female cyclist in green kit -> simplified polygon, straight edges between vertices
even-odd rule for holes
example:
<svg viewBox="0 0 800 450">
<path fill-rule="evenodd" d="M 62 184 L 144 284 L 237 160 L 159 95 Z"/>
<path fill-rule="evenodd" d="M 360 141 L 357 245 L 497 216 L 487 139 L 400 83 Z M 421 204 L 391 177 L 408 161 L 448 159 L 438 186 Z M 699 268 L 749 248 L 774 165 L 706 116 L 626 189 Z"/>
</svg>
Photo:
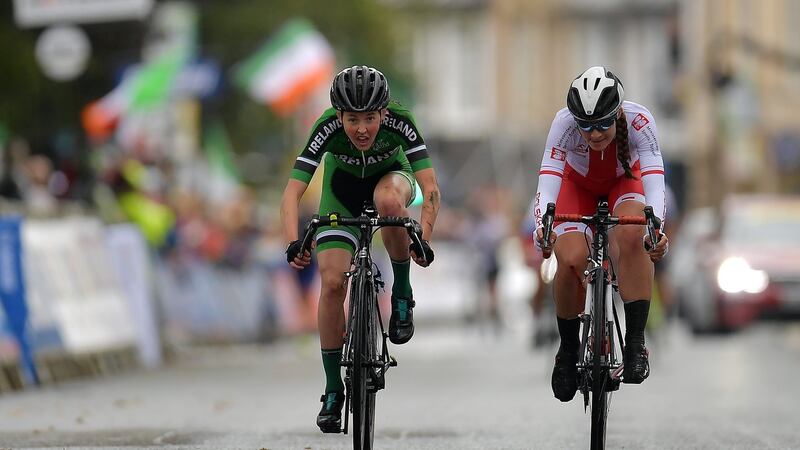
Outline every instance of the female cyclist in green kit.
<svg viewBox="0 0 800 450">
<path fill-rule="evenodd" d="M 435 173 L 425 144 L 410 112 L 391 99 L 388 83 L 381 71 L 365 66 L 354 66 L 340 72 L 334 78 L 330 93 L 332 108 L 325 111 L 315 124 L 307 143 L 297 158 L 282 198 L 281 213 L 285 239 L 287 243 L 287 260 L 293 268 L 302 269 L 310 263 L 310 253 L 301 254 L 298 238 L 298 205 L 316 169 L 324 159 L 325 165 L 320 210 L 321 215 L 336 211 L 343 216 L 355 217 L 360 214 L 365 201 L 373 202 L 380 216 L 408 216 L 407 207 L 412 203 L 418 182 L 424 197 L 421 212 L 422 246 L 411 246 L 407 232 L 401 228 L 385 228 L 381 230 L 383 241 L 391 260 L 394 279 L 391 298 L 392 311 L 389 323 L 389 337 L 392 343 L 403 344 L 413 336 L 413 308 L 415 304 L 409 279 L 410 259 L 424 267 L 435 259 L 429 243 L 440 205 L 440 195 Z M 341 428 L 341 412 L 345 397 L 340 365 L 345 327 L 344 304 L 347 287 L 345 273 L 350 269 L 352 256 L 358 241 L 358 229 L 343 227 L 321 227 L 315 236 L 317 256 L 322 282 L 318 311 L 318 324 L 326 385 L 317 424 L 323 432 L 338 432 Z"/>
</svg>

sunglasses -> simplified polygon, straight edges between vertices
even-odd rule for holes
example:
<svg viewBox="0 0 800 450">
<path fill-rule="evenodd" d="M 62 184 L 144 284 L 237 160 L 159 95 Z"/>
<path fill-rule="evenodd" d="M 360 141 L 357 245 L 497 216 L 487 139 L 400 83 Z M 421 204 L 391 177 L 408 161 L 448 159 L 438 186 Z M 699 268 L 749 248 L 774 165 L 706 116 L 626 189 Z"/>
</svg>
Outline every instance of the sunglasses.
<svg viewBox="0 0 800 450">
<path fill-rule="evenodd" d="M 595 122 L 587 122 L 582 120 L 576 119 L 575 120 L 578 126 L 582 131 L 586 132 L 590 132 L 595 129 L 601 131 L 605 131 L 611 128 L 615 124 L 616 118 L 614 115 L 605 119 Z"/>
</svg>

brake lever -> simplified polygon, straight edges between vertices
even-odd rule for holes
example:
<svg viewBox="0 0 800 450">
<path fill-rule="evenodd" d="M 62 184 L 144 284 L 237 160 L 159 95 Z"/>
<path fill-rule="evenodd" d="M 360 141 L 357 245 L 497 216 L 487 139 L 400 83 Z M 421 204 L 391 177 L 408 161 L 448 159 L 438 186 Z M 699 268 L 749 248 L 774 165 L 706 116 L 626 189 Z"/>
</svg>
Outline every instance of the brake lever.
<svg viewBox="0 0 800 450">
<path fill-rule="evenodd" d="M 406 221 L 405 226 L 410 237 L 414 243 L 418 245 L 422 252 L 421 258 L 427 263 L 427 258 L 425 254 L 424 248 L 422 244 L 422 227 L 418 222 L 410 218 Z"/>
<path fill-rule="evenodd" d="M 313 215 L 306 228 L 303 239 L 301 243 L 301 249 L 300 256 L 302 257 L 306 251 L 310 251 L 312 237 L 314 233 L 318 227 L 320 222 L 320 216 L 316 214 Z"/>
<path fill-rule="evenodd" d="M 551 202 L 547 204 L 546 212 L 543 216 L 542 220 L 543 228 L 543 249 L 551 249 L 550 238 L 552 231 L 552 227 L 554 222 L 555 208 L 555 204 Z"/>
<path fill-rule="evenodd" d="M 650 239 L 650 246 L 645 241 L 645 248 L 648 252 L 653 250 L 659 241 L 660 234 L 661 220 L 654 214 L 652 206 L 645 206 L 644 211 L 647 223 L 647 232 Z"/>
</svg>

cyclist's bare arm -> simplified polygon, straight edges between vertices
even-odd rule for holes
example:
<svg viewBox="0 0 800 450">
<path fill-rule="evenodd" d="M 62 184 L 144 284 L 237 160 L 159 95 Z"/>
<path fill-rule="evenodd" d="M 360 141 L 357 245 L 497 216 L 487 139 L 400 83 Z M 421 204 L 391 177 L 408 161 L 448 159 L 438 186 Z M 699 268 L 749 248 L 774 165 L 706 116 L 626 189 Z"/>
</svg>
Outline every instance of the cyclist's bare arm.
<svg viewBox="0 0 800 450">
<path fill-rule="evenodd" d="M 423 195 L 423 200 L 420 221 L 422 229 L 422 240 L 429 241 L 432 235 L 440 206 L 440 192 L 434 169 L 432 168 L 425 168 L 414 173 Z M 426 261 L 422 258 L 412 253 L 415 262 L 423 267 L 429 265 L 430 261 Z"/>
<path fill-rule="evenodd" d="M 295 179 L 289 179 L 283 194 L 281 204 L 281 216 L 284 240 L 287 245 L 292 242 L 298 239 L 299 203 L 309 184 Z M 289 263 L 293 268 L 301 269 L 310 263 L 310 252 L 305 252 L 305 254 Z"/>
<path fill-rule="evenodd" d="M 426 240 L 430 240 L 435 224 L 440 206 L 440 192 L 434 169 L 432 168 L 428 168 L 415 172 L 415 176 L 420 186 L 423 196 L 422 208 L 420 221 L 423 231 L 422 238 Z"/>
</svg>

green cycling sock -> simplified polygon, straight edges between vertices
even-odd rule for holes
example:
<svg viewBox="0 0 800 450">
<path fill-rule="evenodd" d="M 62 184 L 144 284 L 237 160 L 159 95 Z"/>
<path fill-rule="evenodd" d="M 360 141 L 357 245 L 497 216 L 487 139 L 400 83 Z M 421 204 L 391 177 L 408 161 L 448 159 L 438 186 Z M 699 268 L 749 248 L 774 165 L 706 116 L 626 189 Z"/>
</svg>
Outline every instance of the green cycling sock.
<svg viewBox="0 0 800 450">
<path fill-rule="evenodd" d="M 340 364 L 342 356 L 342 347 L 334 349 L 321 349 L 323 366 L 326 378 L 326 384 L 325 393 L 338 392 L 344 392 L 344 384 L 341 375 L 341 368 Z"/>
<path fill-rule="evenodd" d="M 410 258 L 400 262 L 391 260 L 391 262 L 394 278 L 392 289 L 392 296 L 396 298 L 412 299 L 412 289 L 410 283 Z"/>
</svg>

